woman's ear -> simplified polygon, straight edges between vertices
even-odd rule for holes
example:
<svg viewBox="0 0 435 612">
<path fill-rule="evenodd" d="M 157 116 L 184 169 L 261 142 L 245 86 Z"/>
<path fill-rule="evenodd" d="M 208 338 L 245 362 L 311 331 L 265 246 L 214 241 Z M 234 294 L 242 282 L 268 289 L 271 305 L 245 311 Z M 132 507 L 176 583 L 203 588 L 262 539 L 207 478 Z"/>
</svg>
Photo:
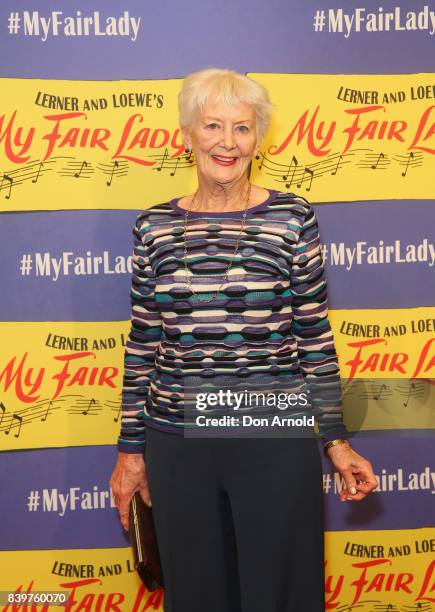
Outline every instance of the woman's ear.
<svg viewBox="0 0 435 612">
<path fill-rule="evenodd" d="M 257 132 L 257 138 L 256 145 L 254 151 L 255 151 L 254 155 L 255 157 L 259 157 L 260 155 L 262 144 L 262 138 Z"/>
<path fill-rule="evenodd" d="M 192 145 L 190 135 L 188 131 L 184 130 L 182 130 L 182 139 L 184 147 L 189 149 L 192 150 Z"/>
</svg>

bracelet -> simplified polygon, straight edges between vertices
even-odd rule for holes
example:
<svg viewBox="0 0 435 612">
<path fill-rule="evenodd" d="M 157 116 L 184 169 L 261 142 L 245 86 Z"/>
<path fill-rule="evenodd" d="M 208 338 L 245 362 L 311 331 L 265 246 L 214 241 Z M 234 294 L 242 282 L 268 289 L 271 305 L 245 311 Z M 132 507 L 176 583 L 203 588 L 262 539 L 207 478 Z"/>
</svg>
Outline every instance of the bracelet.
<svg viewBox="0 0 435 612">
<path fill-rule="evenodd" d="M 335 439 L 331 441 L 330 441 L 324 446 L 324 450 L 325 454 L 327 454 L 327 450 L 332 447 L 338 445 L 342 444 L 346 444 L 349 445 L 349 443 L 347 439 Z"/>
</svg>

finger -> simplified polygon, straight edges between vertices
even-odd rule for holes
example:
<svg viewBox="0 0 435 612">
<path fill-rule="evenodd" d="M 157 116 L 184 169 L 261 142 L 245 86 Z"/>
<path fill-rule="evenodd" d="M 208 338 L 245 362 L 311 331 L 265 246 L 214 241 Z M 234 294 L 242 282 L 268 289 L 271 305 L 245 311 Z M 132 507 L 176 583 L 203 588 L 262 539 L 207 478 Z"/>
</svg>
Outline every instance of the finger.
<svg viewBox="0 0 435 612">
<path fill-rule="evenodd" d="M 364 463 L 363 465 L 359 466 L 358 473 L 359 477 L 364 480 L 376 480 L 375 477 L 371 464 L 368 464 Z M 352 470 L 355 471 L 357 470 Z"/>
<path fill-rule="evenodd" d="M 340 501 L 344 502 L 345 501 L 350 501 L 352 500 L 352 496 L 347 488 L 345 488 L 339 493 Z"/>
<path fill-rule="evenodd" d="M 348 490 L 343 490 L 340 494 L 340 501 L 344 502 L 347 501 L 359 501 L 363 499 L 367 496 L 367 493 L 363 491 L 359 491 L 355 494 L 350 494 Z"/>
<path fill-rule="evenodd" d="M 120 501 L 118 508 L 121 523 L 125 529 L 128 529 L 129 522 L 130 502 L 131 497 L 127 501 L 125 498 L 121 500 Z"/>
<path fill-rule="evenodd" d="M 340 493 L 340 497 L 341 501 L 346 501 L 359 500 L 363 499 L 369 495 L 375 488 L 373 484 L 367 482 L 357 481 L 357 493 L 353 494 L 345 487 Z"/>
<path fill-rule="evenodd" d="M 139 490 L 141 497 L 147 506 L 151 507 L 152 505 L 149 489 L 148 487 L 144 485 Z"/>
<path fill-rule="evenodd" d="M 373 489 L 373 485 L 365 481 L 357 481 L 357 490 L 360 491 L 367 493 L 371 491 Z"/>
<path fill-rule="evenodd" d="M 355 478 L 347 476 L 345 479 L 346 487 L 348 494 L 355 495 L 357 494 L 357 482 Z"/>
<path fill-rule="evenodd" d="M 369 492 L 377 487 L 378 483 L 371 469 L 362 467 L 352 468 L 352 477 L 344 475 L 345 479 L 346 486 L 350 494 L 353 495 L 357 494 L 357 491 L 363 490 Z"/>
<path fill-rule="evenodd" d="M 361 477 L 361 483 L 356 485 L 358 486 L 357 487 L 364 485 L 364 487 L 366 487 L 371 491 L 379 487 L 379 484 L 377 480 L 374 476 L 369 475 L 365 477 Z"/>
<path fill-rule="evenodd" d="M 125 530 L 128 530 L 129 526 L 129 516 L 128 512 L 123 512 L 119 511 L 120 521 L 122 525 Z"/>
</svg>

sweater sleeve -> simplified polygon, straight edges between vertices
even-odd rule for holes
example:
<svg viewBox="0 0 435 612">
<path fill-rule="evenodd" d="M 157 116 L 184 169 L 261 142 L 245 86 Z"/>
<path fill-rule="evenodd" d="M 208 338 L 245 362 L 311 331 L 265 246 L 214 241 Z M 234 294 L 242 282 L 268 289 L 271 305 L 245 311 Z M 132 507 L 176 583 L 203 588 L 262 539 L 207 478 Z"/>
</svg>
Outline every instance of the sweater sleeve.
<svg viewBox="0 0 435 612">
<path fill-rule="evenodd" d="M 131 299 L 131 328 L 127 339 L 124 356 L 124 370 L 122 392 L 121 421 L 121 429 L 117 444 L 118 451 L 132 453 L 143 453 L 145 446 L 144 405 L 148 391 L 151 375 L 155 367 L 155 355 L 162 331 L 160 316 L 155 300 L 155 277 L 150 262 L 147 250 L 143 243 L 142 236 L 144 231 L 138 218 L 133 229 L 134 244 L 132 259 L 132 278 L 130 295 Z"/>
<path fill-rule="evenodd" d="M 343 420 L 340 375 L 333 335 L 328 318 L 327 287 L 321 249 L 318 223 L 313 209 L 307 202 L 298 240 L 294 246 L 290 281 L 293 297 L 292 307 L 293 311 L 292 331 L 297 343 L 300 368 L 308 388 L 311 406 L 318 424 L 319 434 L 324 443 L 337 438 L 349 438 Z"/>
</svg>

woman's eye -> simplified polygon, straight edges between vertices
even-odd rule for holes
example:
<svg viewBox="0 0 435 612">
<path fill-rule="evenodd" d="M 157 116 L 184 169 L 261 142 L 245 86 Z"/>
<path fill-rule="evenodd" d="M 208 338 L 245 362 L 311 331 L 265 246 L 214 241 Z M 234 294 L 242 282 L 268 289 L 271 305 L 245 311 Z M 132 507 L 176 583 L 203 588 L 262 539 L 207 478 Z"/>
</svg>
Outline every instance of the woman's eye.
<svg viewBox="0 0 435 612">
<path fill-rule="evenodd" d="M 249 128 L 247 126 L 243 125 L 239 126 L 238 127 L 239 131 L 243 132 L 247 132 Z"/>
<path fill-rule="evenodd" d="M 207 125 L 207 128 L 215 129 L 217 126 L 217 124 L 215 123 L 211 123 Z"/>
</svg>

